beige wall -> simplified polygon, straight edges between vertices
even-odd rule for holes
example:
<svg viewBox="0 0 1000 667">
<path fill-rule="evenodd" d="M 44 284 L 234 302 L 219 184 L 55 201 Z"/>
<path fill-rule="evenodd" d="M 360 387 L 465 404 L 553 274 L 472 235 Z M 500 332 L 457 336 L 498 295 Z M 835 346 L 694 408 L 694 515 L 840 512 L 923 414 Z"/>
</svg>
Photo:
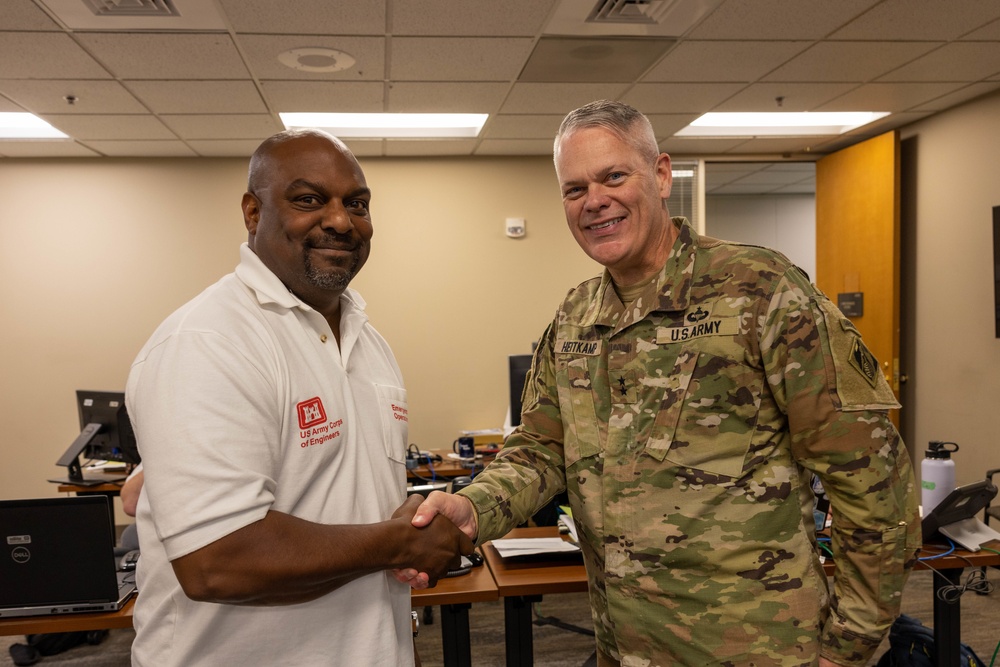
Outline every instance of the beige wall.
<svg viewBox="0 0 1000 667">
<path fill-rule="evenodd" d="M 962 449 L 954 457 L 959 485 L 981 479 L 986 469 L 1000 467 L 1000 404 L 1000 339 L 995 338 L 992 207 L 1000 205 L 1000 171 L 996 165 L 1000 149 L 1000 95 L 992 95 L 906 128 L 901 134 L 904 142 L 904 172 L 913 172 L 910 181 L 904 184 L 912 201 L 912 224 L 903 227 L 904 245 L 914 248 L 910 257 L 904 251 L 904 261 L 913 263 L 902 271 L 912 277 L 909 312 L 903 316 L 912 328 L 903 335 L 910 344 L 912 361 L 904 369 L 912 384 L 906 389 L 910 445 L 916 450 L 917 466 L 929 439 L 956 441 Z"/>
<path fill-rule="evenodd" d="M 78 431 L 74 389 L 122 389 L 130 361 L 161 318 L 236 265 L 238 244 L 246 237 L 237 205 L 244 186 L 244 160 L 196 160 L 0 160 L 0 323 L 0 422 L 5 426 L 0 441 L 0 498 L 55 495 L 45 478 L 59 472 L 54 462 Z M 411 440 L 423 448 L 447 447 L 459 430 L 499 427 L 506 407 L 505 355 L 528 351 L 567 288 L 598 272 L 566 232 L 550 161 L 544 158 L 507 159 L 363 160 L 374 195 L 375 238 L 372 257 L 354 285 L 367 297 L 372 320 L 395 348 L 411 394 Z M 929 439 L 955 440 L 963 447 L 957 458 L 959 484 L 975 480 L 988 467 L 1000 467 L 1000 450 L 994 441 L 1000 429 L 1000 341 L 994 337 L 991 206 L 1000 205 L 1000 186 L 995 163 L 1000 150 L 1000 94 L 908 127 L 902 135 L 913 149 L 913 229 L 910 280 L 908 395 L 911 446 L 920 454 Z M 525 216 L 529 235 L 521 241 L 504 238 L 503 221 L 506 216 Z"/>
<path fill-rule="evenodd" d="M 122 390 L 132 359 L 151 331 L 166 315 L 235 266 L 245 233 L 238 204 L 245 186 L 245 160 L 0 160 L 0 279 L 4 288 L 0 304 L 0 366 L 2 370 L 0 498 L 56 495 L 55 487 L 45 478 L 66 472 L 53 464 L 79 431 L 75 389 Z M 372 256 L 354 283 L 368 301 L 371 319 L 394 348 L 406 379 L 411 407 L 411 441 L 423 448 L 449 447 L 460 430 L 501 427 L 507 406 L 506 355 L 529 352 L 568 288 L 597 273 L 599 267 L 583 255 L 567 232 L 550 159 L 491 159 L 362 160 L 373 195 L 375 229 Z M 504 236 L 504 219 L 510 215 L 527 218 L 527 237 L 515 241 Z"/>
</svg>

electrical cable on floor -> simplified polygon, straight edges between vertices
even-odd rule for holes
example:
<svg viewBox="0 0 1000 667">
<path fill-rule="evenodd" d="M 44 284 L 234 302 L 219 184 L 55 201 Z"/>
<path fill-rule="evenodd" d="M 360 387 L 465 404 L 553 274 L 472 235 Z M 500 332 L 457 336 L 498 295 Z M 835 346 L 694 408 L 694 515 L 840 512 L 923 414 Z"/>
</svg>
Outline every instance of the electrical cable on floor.
<svg viewBox="0 0 1000 667">
<path fill-rule="evenodd" d="M 535 617 L 532 623 L 539 626 L 551 625 L 551 626 L 592 637 L 596 635 L 592 629 L 583 628 L 569 623 L 564 622 L 557 618 L 553 617 L 543 616 L 539 611 L 540 603 L 534 603 L 531 608 Z"/>
</svg>

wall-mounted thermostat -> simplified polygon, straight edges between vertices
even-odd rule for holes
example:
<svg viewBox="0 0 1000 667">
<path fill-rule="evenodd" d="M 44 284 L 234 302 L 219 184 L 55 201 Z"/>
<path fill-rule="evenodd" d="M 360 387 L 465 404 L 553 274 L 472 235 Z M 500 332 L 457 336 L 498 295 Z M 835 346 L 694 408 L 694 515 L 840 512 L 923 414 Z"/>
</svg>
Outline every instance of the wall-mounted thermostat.
<svg viewBox="0 0 1000 667">
<path fill-rule="evenodd" d="M 526 230 L 526 222 L 524 218 L 506 218 L 505 223 L 505 231 L 507 236 L 513 238 L 520 238 L 525 236 Z"/>
</svg>

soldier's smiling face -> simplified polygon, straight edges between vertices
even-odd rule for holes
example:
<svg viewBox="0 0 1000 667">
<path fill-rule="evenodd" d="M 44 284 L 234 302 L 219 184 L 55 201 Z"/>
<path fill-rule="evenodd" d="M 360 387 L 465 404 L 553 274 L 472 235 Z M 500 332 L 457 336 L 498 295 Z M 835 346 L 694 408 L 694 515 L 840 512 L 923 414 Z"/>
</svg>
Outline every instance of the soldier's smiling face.
<svg viewBox="0 0 1000 667">
<path fill-rule="evenodd" d="M 570 132 L 560 139 L 555 154 L 555 165 L 569 229 L 583 250 L 593 259 L 608 268 L 616 283 L 622 285 L 635 284 L 657 272 L 666 260 L 675 232 L 664 203 L 670 192 L 672 181 L 670 159 L 664 152 L 655 156 L 647 155 L 633 142 L 604 127 L 584 127 Z"/>
</svg>

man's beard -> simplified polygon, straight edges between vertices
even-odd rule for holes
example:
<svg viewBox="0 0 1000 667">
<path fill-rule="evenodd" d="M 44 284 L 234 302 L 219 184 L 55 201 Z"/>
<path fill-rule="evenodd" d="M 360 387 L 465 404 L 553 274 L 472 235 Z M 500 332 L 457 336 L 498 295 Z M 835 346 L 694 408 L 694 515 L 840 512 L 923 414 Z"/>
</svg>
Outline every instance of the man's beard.
<svg viewBox="0 0 1000 667">
<path fill-rule="evenodd" d="M 313 265 L 308 250 L 305 254 L 304 263 L 306 280 L 312 285 L 322 289 L 341 292 L 345 290 L 358 271 L 360 260 L 360 255 L 357 248 L 353 253 L 349 268 L 336 267 L 321 269 Z"/>
</svg>

